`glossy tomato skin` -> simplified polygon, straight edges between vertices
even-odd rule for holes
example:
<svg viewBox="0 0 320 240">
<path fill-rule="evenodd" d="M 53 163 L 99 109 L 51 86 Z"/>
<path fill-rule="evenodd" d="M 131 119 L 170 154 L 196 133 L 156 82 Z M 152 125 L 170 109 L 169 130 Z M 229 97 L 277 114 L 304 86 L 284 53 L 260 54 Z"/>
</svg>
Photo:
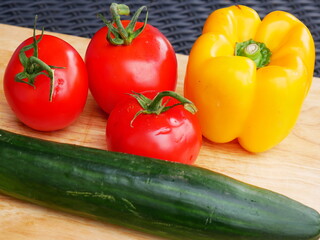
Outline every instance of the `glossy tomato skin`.
<svg viewBox="0 0 320 240">
<path fill-rule="evenodd" d="M 33 42 L 31 37 L 20 44 L 13 54 L 7 66 L 4 77 L 4 92 L 8 103 L 18 119 L 26 125 L 36 130 L 43 131 L 52 131 L 64 128 L 74 122 L 83 110 L 85 105 L 88 93 L 88 78 L 85 63 L 79 54 L 70 44 L 59 38 L 48 35 L 43 35 L 43 39 L 38 43 L 39 54 L 39 58 L 47 64 L 60 67 L 64 67 L 64 69 L 54 69 L 54 79 L 55 79 L 53 96 L 51 102 L 49 101 L 50 85 L 50 80 L 47 76 L 41 75 L 37 76 L 35 80 L 35 87 L 14 80 L 16 74 L 23 71 L 23 67 L 19 60 L 19 52 L 22 47 Z M 26 51 L 27 58 L 33 54 L 33 49 Z"/>
<path fill-rule="evenodd" d="M 106 130 L 107 150 L 132 154 L 154 158 L 188 164 L 193 164 L 198 156 L 201 147 L 202 137 L 200 126 L 197 117 L 183 108 L 183 106 L 177 106 L 159 115 L 153 114 L 141 114 L 131 122 L 137 112 L 142 109 L 135 98 L 127 96 L 113 109 L 108 118 Z M 155 92 L 149 92 L 144 95 L 152 99 L 155 95 Z M 172 105 L 178 101 L 170 97 L 170 101 L 168 105 Z M 163 100 L 166 101 L 168 97 Z"/>
<path fill-rule="evenodd" d="M 143 32 L 129 45 L 115 46 L 110 44 L 106 39 L 108 28 L 104 27 L 97 31 L 90 42 L 86 52 L 85 61 L 87 66 L 89 77 L 89 87 L 92 94 L 97 103 L 106 113 L 110 113 L 113 108 L 126 93 L 131 93 L 132 91 L 141 92 L 147 90 L 155 90 L 159 91 L 166 90 L 175 90 L 177 82 L 177 59 L 173 47 L 167 39 L 159 30 L 148 24 L 147 24 Z M 143 25 L 139 21 L 135 28 L 139 28 Z M 121 21 L 125 27 L 128 23 L 127 20 Z"/>
</svg>

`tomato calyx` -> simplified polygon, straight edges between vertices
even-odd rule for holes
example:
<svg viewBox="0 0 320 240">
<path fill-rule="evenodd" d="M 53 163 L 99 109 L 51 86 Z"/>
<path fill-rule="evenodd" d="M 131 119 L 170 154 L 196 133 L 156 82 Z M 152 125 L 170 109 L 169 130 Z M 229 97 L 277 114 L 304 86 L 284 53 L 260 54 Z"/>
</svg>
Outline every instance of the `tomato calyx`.
<svg viewBox="0 0 320 240">
<path fill-rule="evenodd" d="M 49 65 L 39 59 L 38 54 L 38 44 L 42 39 L 44 33 L 44 29 L 43 27 L 39 38 L 37 40 L 35 32 L 36 28 L 37 15 L 36 14 L 35 19 L 33 33 L 33 42 L 29 45 L 24 46 L 20 51 L 19 56 L 20 61 L 24 68 L 24 70 L 15 76 L 15 81 L 18 82 L 25 83 L 35 88 L 34 82 L 36 77 L 40 75 L 44 75 L 50 78 L 50 89 L 49 100 L 51 103 L 53 94 L 54 86 L 54 68 L 60 69 L 65 67 L 60 67 Z M 33 49 L 33 56 L 27 57 L 25 52 L 32 49 Z"/>
<path fill-rule="evenodd" d="M 130 124 L 131 127 L 133 127 L 133 121 L 141 114 L 154 114 L 159 115 L 178 105 L 183 105 L 186 110 L 193 114 L 194 114 L 198 111 L 196 107 L 191 101 L 187 99 L 175 92 L 171 91 L 164 91 L 157 93 L 157 94 L 152 100 L 141 93 L 138 93 L 133 91 L 133 93 L 129 95 L 135 98 L 138 102 L 142 109 L 136 113 Z M 170 99 L 163 103 L 163 98 L 166 97 L 170 97 L 175 99 L 178 100 L 178 103 L 168 106 L 167 104 L 169 103 Z"/>
<path fill-rule="evenodd" d="M 106 19 L 102 14 L 98 14 L 98 15 L 108 28 L 108 33 L 106 37 L 108 41 L 113 45 L 130 45 L 133 40 L 141 34 L 145 27 L 147 23 L 148 15 L 148 11 L 146 6 L 140 7 L 134 14 L 130 22 L 125 29 L 120 19 L 120 15 L 124 15 L 128 16 L 130 14 L 130 10 L 127 5 L 123 4 L 112 3 L 110 7 L 111 17 L 112 15 L 112 21 Z M 146 14 L 143 26 L 136 30 L 134 30 L 139 16 L 144 8 L 146 10 Z M 111 36 L 111 32 L 112 33 L 114 37 Z"/>
</svg>

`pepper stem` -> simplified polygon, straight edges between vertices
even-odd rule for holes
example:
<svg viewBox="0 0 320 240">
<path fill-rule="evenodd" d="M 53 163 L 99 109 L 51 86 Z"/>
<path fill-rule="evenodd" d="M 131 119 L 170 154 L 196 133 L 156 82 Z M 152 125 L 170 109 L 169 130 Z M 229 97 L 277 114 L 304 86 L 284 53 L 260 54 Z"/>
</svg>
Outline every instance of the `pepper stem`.
<svg viewBox="0 0 320 240">
<path fill-rule="evenodd" d="M 147 23 L 148 15 L 148 11 L 146 6 L 143 6 L 138 9 L 133 16 L 130 22 L 125 29 L 122 23 L 120 15 L 130 15 L 130 10 L 128 6 L 123 4 L 112 3 L 110 6 L 110 12 L 112 17 L 112 21 L 107 20 L 102 14 L 98 14 L 98 15 L 108 28 L 108 33 L 106 37 L 109 42 L 114 45 L 130 45 L 134 39 L 140 35 L 144 29 Z M 136 30 L 134 30 L 138 19 L 143 9 L 146 9 L 146 14 L 143 26 Z"/>
<path fill-rule="evenodd" d="M 249 44 L 248 46 L 244 48 L 244 52 L 245 56 L 249 57 L 256 58 L 261 56 L 260 48 L 259 47 L 256 43 L 251 43 L 253 44 Z"/>
<path fill-rule="evenodd" d="M 25 46 L 20 50 L 19 57 L 20 61 L 24 68 L 24 70 L 15 76 L 15 81 L 27 84 L 35 88 L 34 82 L 36 77 L 40 75 L 44 75 L 50 78 L 50 87 L 49 100 L 51 103 L 54 89 L 54 72 L 53 68 L 58 68 L 60 69 L 64 67 L 58 67 L 49 65 L 44 62 L 38 58 L 38 44 L 42 39 L 44 33 L 44 29 L 42 27 L 42 31 L 40 37 L 36 39 L 35 29 L 36 31 L 37 14 L 35 17 L 33 33 L 33 42 L 29 45 Z M 32 49 L 33 49 L 33 56 L 27 57 L 25 52 Z"/>
<path fill-rule="evenodd" d="M 247 57 L 254 61 L 256 64 L 257 68 L 260 68 L 265 66 L 269 64 L 270 62 L 272 53 L 271 52 L 266 46 L 264 43 L 257 42 L 253 40 L 249 40 L 244 42 L 238 43 L 236 43 L 235 52 L 235 56 L 242 56 Z"/>
<path fill-rule="evenodd" d="M 183 105 L 185 109 L 193 114 L 197 113 L 197 109 L 195 105 L 189 100 L 180 95 L 175 92 L 171 91 L 162 91 L 164 92 L 160 92 L 152 99 L 150 99 L 143 95 L 144 94 L 134 92 L 131 94 L 129 94 L 137 100 L 142 108 L 142 110 L 138 111 L 135 115 L 130 124 L 132 128 L 132 125 L 133 121 L 141 114 L 154 114 L 158 115 L 162 113 L 167 111 L 172 108 L 179 105 Z M 164 103 L 163 102 L 163 98 L 166 97 L 170 97 L 175 99 L 179 101 L 179 102 L 170 106 L 166 106 L 170 100 L 170 99 Z"/>
</svg>

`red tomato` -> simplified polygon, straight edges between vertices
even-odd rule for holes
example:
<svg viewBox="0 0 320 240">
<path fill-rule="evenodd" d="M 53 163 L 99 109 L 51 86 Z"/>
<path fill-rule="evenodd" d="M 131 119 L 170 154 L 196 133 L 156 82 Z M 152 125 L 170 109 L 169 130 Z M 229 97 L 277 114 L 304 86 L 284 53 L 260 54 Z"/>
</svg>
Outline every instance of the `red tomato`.
<svg viewBox="0 0 320 240">
<path fill-rule="evenodd" d="M 4 90 L 7 101 L 19 120 L 31 128 L 42 131 L 50 131 L 64 128 L 72 123 L 79 116 L 83 109 L 87 98 L 88 90 L 88 78 L 85 63 L 79 54 L 71 45 L 59 38 L 44 34 L 42 39 L 38 44 L 39 59 L 49 65 L 64 67 L 63 69 L 54 69 L 54 88 L 52 96 L 52 101 L 49 101 L 50 91 L 50 78 L 44 75 L 40 75 L 35 78 L 34 87 L 27 84 L 15 81 L 15 77 L 18 73 L 22 72 L 24 68 L 19 59 L 19 53 L 23 46 L 30 45 L 33 41 L 32 37 L 26 40 L 16 49 L 7 66 L 4 77 Z M 29 49 L 26 53 L 28 58 L 33 55 L 34 49 Z"/>
<path fill-rule="evenodd" d="M 148 24 L 147 24 L 143 32 L 128 45 L 115 46 L 109 43 L 106 39 L 108 28 L 106 27 L 101 28 L 93 37 L 87 49 L 85 60 L 87 66 L 89 78 L 89 87 L 92 94 L 97 103 L 105 112 L 110 113 L 113 108 L 125 94 L 132 91 L 141 92 L 147 90 L 155 90 L 159 91 L 166 90 L 175 90 L 177 79 L 177 62 L 175 53 L 173 48 L 167 39 L 159 30 Z M 137 22 L 135 29 L 140 28 L 144 23 Z M 127 26 L 129 21 L 124 20 L 122 25 Z"/>
<path fill-rule="evenodd" d="M 189 112 L 181 105 L 176 106 L 160 114 L 140 114 L 135 119 L 135 116 L 142 108 L 136 99 L 128 95 L 113 109 L 109 116 L 107 124 L 106 133 L 107 146 L 110 151 L 114 151 L 138 155 L 165 160 L 173 161 L 188 164 L 193 164 L 199 153 L 202 141 L 202 136 L 200 126 L 196 115 Z M 179 102 L 171 97 L 165 97 L 163 102 L 170 100 L 167 106 L 171 106 Z M 157 94 L 154 92 L 147 92 L 143 94 L 148 98 L 152 98 Z"/>
</svg>

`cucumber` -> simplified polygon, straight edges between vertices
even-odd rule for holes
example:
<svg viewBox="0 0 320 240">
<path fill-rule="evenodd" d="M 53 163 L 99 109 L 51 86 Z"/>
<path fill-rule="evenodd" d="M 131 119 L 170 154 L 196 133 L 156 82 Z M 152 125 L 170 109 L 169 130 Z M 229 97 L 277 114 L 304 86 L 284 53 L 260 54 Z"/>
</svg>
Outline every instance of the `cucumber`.
<svg viewBox="0 0 320 240">
<path fill-rule="evenodd" d="M 47 141 L 20 135 L 0 130 L 0 192 L 7 195 L 43 206 L 114 224 L 176 240 L 250 239 L 277 240 L 291 240 L 318 239 L 320 232 L 320 216 L 318 212 L 298 202 L 279 194 L 244 183 L 223 175 L 198 167 L 137 156 Z"/>
</svg>

